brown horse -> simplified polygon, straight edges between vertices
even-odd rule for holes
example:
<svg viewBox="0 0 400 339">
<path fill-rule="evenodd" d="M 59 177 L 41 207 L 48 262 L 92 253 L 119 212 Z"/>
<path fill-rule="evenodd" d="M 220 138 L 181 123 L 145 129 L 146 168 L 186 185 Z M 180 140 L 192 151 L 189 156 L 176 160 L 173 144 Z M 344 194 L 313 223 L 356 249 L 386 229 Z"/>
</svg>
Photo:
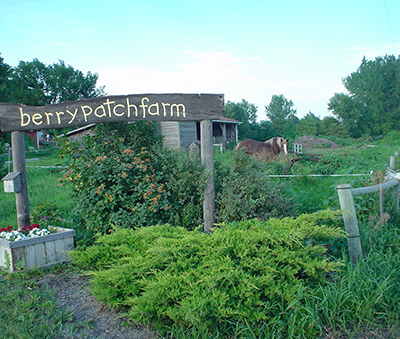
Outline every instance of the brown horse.
<svg viewBox="0 0 400 339">
<path fill-rule="evenodd" d="M 281 153 L 288 154 L 288 140 L 281 137 L 274 137 L 264 142 L 260 142 L 250 139 L 246 139 L 241 142 L 237 145 L 236 150 L 242 150 L 249 155 L 261 160 L 269 161 L 276 156 Z"/>
</svg>

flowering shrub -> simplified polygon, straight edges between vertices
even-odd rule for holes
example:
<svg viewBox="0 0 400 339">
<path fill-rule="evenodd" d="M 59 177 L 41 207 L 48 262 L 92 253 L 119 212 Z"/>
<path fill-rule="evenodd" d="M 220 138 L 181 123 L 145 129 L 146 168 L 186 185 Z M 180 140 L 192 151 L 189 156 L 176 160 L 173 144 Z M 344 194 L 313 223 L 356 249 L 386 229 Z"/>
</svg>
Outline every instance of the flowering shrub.
<svg viewBox="0 0 400 339">
<path fill-rule="evenodd" d="M 45 229 L 41 229 L 39 225 L 37 224 L 33 224 L 19 230 L 14 230 L 10 225 L 6 228 L 1 228 L 0 231 L 0 238 L 4 239 L 7 241 L 17 241 L 36 237 L 48 235 L 50 234 L 50 231 L 49 231 Z"/>
<path fill-rule="evenodd" d="M 202 204 L 203 180 L 200 162 L 190 161 L 187 156 L 162 148 L 162 139 L 156 136 L 154 123 L 138 122 L 133 124 L 109 123 L 96 125 L 96 133 L 86 137 L 80 142 L 65 141 L 62 147 L 61 156 L 68 158 L 70 162 L 68 170 L 59 180 L 61 185 L 65 183 L 73 186 L 74 214 L 79 218 L 73 228 L 90 233 L 110 233 L 117 228 L 134 228 L 170 222 L 191 229 L 200 226 L 202 217 Z"/>
</svg>

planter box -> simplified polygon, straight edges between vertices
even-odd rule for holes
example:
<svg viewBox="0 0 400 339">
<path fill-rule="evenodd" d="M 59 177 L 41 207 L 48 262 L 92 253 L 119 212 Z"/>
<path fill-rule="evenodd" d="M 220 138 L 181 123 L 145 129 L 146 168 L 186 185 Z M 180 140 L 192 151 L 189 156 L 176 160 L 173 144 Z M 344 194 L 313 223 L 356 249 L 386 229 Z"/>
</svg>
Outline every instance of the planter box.
<svg viewBox="0 0 400 339">
<path fill-rule="evenodd" d="M 75 236 L 75 230 L 50 226 L 48 229 L 54 231 L 55 228 L 57 232 L 46 236 L 42 236 L 23 240 L 10 242 L 0 238 L 0 266 L 4 268 L 9 267 L 9 271 L 13 272 L 17 270 L 18 262 L 24 268 L 31 269 L 29 268 L 49 267 L 55 264 L 71 260 L 66 252 L 74 249 L 73 237 Z M 8 253 L 9 263 L 7 263 L 6 252 Z"/>
</svg>

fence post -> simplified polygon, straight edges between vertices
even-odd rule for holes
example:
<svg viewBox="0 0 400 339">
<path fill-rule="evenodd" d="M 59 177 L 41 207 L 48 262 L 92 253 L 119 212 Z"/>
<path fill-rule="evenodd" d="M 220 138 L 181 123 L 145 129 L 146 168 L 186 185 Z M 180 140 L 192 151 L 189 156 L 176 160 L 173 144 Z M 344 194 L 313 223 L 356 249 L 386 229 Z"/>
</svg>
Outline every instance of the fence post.
<svg viewBox="0 0 400 339">
<path fill-rule="evenodd" d="M 30 224 L 30 216 L 29 205 L 28 192 L 26 172 L 25 155 L 25 149 L 24 132 L 19 131 L 15 131 L 11 133 L 12 145 L 13 167 L 14 172 L 20 172 L 21 180 L 21 192 L 15 194 L 16 202 L 17 218 L 18 228 L 19 230 L 25 227 Z"/>
<path fill-rule="evenodd" d="M 215 223 L 215 190 L 214 186 L 213 163 L 213 142 L 212 135 L 213 137 L 212 126 L 212 120 L 204 120 L 200 122 L 201 144 L 201 160 L 204 172 L 207 177 L 204 192 L 203 208 L 204 230 L 206 233 L 210 233 L 214 223 Z"/>
<path fill-rule="evenodd" d="M 400 195 L 400 182 L 394 189 L 394 210 L 397 211 L 399 207 Z M 395 171 L 395 157 L 398 156 L 398 152 L 396 151 L 394 154 L 394 156 L 390 156 L 390 169 L 393 171 Z"/>
<path fill-rule="evenodd" d="M 395 156 L 390 156 L 390 169 L 393 171 L 395 171 Z"/>
<path fill-rule="evenodd" d="M 357 263 L 360 256 L 362 256 L 362 249 L 360 236 L 353 196 L 350 184 L 343 184 L 337 186 L 338 193 L 339 197 L 340 206 L 341 208 L 346 231 L 348 235 L 347 238 L 349 250 L 349 254 L 351 261 L 355 264 Z"/>
</svg>

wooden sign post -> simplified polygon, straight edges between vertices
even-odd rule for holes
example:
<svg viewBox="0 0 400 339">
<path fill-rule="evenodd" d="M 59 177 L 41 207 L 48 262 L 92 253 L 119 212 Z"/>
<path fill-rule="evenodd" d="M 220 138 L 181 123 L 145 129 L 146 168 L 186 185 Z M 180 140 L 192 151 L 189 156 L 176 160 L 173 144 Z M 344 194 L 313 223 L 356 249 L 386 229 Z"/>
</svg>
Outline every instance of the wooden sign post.
<svg viewBox="0 0 400 339">
<path fill-rule="evenodd" d="M 25 227 L 30 224 L 30 216 L 28 194 L 27 181 L 25 159 L 25 149 L 24 132 L 18 131 L 11 132 L 12 142 L 13 166 L 13 172 L 19 172 L 21 183 L 21 187 L 20 192 L 15 192 L 18 230 L 19 230 Z"/>
<path fill-rule="evenodd" d="M 109 122 L 149 121 L 201 121 L 201 154 L 203 166 L 207 179 L 204 195 L 203 213 L 204 219 L 204 230 L 209 233 L 214 222 L 215 204 L 215 198 L 213 174 L 212 120 L 220 120 L 224 107 L 224 96 L 220 94 L 143 94 L 139 95 L 113 96 L 85 99 L 76 101 L 44 106 L 27 106 L 19 104 L 0 103 L 0 129 L 4 132 L 12 132 L 12 140 L 14 171 L 21 172 L 23 189 L 21 193 L 16 193 L 16 200 L 18 220 L 18 227 L 22 228 L 29 224 L 29 208 L 25 165 L 24 138 L 22 131 L 30 131 L 70 127 Z"/>
</svg>

